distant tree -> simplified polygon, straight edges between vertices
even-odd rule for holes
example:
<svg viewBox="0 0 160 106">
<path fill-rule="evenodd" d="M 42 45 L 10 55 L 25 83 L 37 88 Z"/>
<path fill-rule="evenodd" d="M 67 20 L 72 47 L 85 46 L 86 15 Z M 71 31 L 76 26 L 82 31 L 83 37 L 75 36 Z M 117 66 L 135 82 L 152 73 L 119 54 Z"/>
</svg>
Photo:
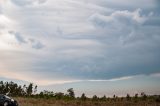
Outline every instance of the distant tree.
<svg viewBox="0 0 160 106">
<path fill-rule="evenodd" d="M 86 95 L 84 93 L 82 94 L 80 99 L 84 101 L 87 99 Z"/>
<path fill-rule="evenodd" d="M 54 93 L 55 92 L 51 91 L 44 90 L 43 92 L 44 98 L 50 98 L 54 97 Z"/>
<path fill-rule="evenodd" d="M 31 96 L 33 92 L 33 83 L 30 83 L 26 89 L 27 95 L 27 96 Z"/>
<path fill-rule="evenodd" d="M 113 95 L 113 100 L 116 101 L 116 95 Z"/>
<path fill-rule="evenodd" d="M 138 94 L 136 93 L 134 97 L 137 99 L 138 98 Z"/>
<path fill-rule="evenodd" d="M 115 101 L 118 101 L 119 100 L 118 96 L 116 96 Z"/>
<path fill-rule="evenodd" d="M 64 93 L 60 92 L 56 93 L 55 94 L 55 98 L 58 99 L 63 99 L 64 97 Z"/>
<path fill-rule="evenodd" d="M 146 100 L 147 99 L 147 95 L 143 92 L 142 91 L 141 96 L 142 100 Z"/>
<path fill-rule="evenodd" d="M 68 93 L 70 98 L 74 99 L 75 98 L 75 94 L 73 88 L 71 88 L 67 90 Z"/>
<path fill-rule="evenodd" d="M 16 90 L 16 94 L 14 94 L 15 96 L 24 96 L 23 93 L 24 92 L 22 88 L 21 85 L 18 86 L 18 89 Z M 16 95 L 17 94 L 17 95 Z"/>
<path fill-rule="evenodd" d="M 44 98 L 44 96 L 43 92 L 40 92 L 39 95 L 40 98 Z"/>
<path fill-rule="evenodd" d="M 8 82 L 5 82 L 5 88 L 3 90 L 5 95 L 6 94 L 7 94 L 7 96 L 10 91 L 9 84 Z"/>
<path fill-rule="evenodd" d="M 113 95 L 113 98 L 116 98 L 116 95 Z"/>
<path fill-rule="evenodd" d="M 121 97 L 120 100 L 123 101 L 124 99 L 124 97 Z"/>
<path fill-rule="evenodd" d="M 37 90 L 37 86 L 38 88 L 37 84 L 34 88 L 34 94 L 36 94 Z"/>
<path fill-rule="evenodd" d="M 4 85 L 3 81 L 0 81 L 0 94 L 3 94 L 4 86 Z"/>
<path fill-rule="evenodd" d="M 160 103 L 160 95 L 155 95 L 154 97 L 156 102 L 159 103 Z"/>
<path fill-rule="evenodd" d="M 109 97 L 107 97 L 107 101 L 109 101 L 110 103 L 111 99 L 110 97 Z"/>
<path fill-rule="evenodd" d="M 27 89 L 26 85 L 23 85 L 23 96 L 26 96 L 27 94 Z"/>
<path fill-rule="evenodd" d="M 21 90 L 20 86 L 19 88 L 17 84 L 11 81 L 11 82 L 8 83 L 9 90 L 8 95 L 15 96 L 21 95 L 20 94 L 20 88 Z"/>
<path fill-rule="evenodd" d="M 128 93 L 126 97 L 127 101 L 130 101 L 131 99 L 130 95 Z"/>
<path fill-rule="evenodd" d="M 136 93 L 134 97 L 134 101 L 137 102 L 138 98 L 138 94 Z"/>
<path fill-rule="evenodd" d="M 97 101 L 98 99 L 98 98 L 95 94 L 92 98 L 93 101 Z"/>
<path fill-rule="evenodd" d="M 99 99 L 103 100 L 101 101 L 106 101 L 106 99 L 107 99 L 105 95 Z"/>
</svg>

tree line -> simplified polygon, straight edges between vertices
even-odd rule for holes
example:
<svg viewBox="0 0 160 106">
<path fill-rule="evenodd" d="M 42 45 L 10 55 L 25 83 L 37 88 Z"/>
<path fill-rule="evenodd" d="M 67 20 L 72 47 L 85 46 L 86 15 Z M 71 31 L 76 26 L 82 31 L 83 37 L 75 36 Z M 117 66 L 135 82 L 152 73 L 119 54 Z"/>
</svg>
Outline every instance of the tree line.
<svg viewBox="0 0 160 106">
<path fill-rule="evenodd" d="M 11 81 L 12 82 L 6 82 L 0 81 L 0 94 L 3 94 L 14 97 L 24 97 L 41 98 L 51 99 L 62 100 L 79 100 L 84 101 L 88 100 L 95 101 L 125 101 L 134 101 L 134 102 L 150 100 L 158 102 L 160 102 L 160 95 L 147 95 L 143 92 L 139 94 L 138 93 L 133 96 L 131 96 L 128 94 L 127 93 L 126 97 L 119 97 L 115 95 L 112 96 L 114 97 L 106 97 L 105 95 L 101 97 L 99 97 L 96 95 L 95 95 L 92 97 L 88 98 L 85 94 L 84 92 L 80 97 L 75 97 L 75 93 L 73 88 L 70 88 L 68 89 L 66 94 L 61 92 L 57 92 L 49 91 L 45 90 L 40 92 L 41 93 L 37 93 L 37 90 L 38 86 L 31 83 L 28 85 L 18 85 L 18 84 Z"/>
<path fill-rule="evenodd" d="M 12 82 L 6 82 L 0 81 L 0 94 L 5 94 L 11 96 L 30 96 L 36 93 L 37 91 L 37 85 L 34 86 L 33 83 L 31 83 L 27 86 L 28 85 L 25 85 L 21 86 L 23 85 L 18 85 L 18 84 L 11 81 Z"/>
</svg>

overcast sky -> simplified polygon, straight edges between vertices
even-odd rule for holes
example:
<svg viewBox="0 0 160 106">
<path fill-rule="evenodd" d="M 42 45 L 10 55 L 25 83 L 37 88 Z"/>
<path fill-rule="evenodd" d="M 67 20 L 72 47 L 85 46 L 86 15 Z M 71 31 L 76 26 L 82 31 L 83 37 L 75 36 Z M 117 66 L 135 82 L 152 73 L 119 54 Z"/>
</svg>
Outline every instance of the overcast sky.
<svg viewBox="0 0 160 106">
<path fill-rule="evenodd" d="M 0 80 L 13 80 L 19 82 L 32 82 L 41 86 L 41 89 L 62 90 L 65 88 L 70 87 L 76 88 L 78 93 L 87 92 L 89 96 L 94 93 L 101 95 L 103 92 L 107 93 L 106 90 L 110 89 L 109 92 L 123 94 L 123 92 L 139 92 L 144 90 L 149 93 L 160 93 L 160 86 L 158 86 L 160 78 L 160 2 L 157 0 L 100 0 L 0 0 Z M 120 89 L 112 91 L 115 87 Z M 135 89 L 130 85 L 134 84 Z"/>
</svg>

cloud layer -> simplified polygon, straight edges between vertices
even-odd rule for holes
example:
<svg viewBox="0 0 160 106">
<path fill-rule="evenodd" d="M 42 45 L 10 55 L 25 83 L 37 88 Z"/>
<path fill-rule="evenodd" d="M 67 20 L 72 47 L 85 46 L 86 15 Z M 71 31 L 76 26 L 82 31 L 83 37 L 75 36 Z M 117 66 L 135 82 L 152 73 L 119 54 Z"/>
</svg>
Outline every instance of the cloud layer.
<svg viewBox="0 0 160 106">
<path fill-rule="evenodd" d="M 128 78 L 128 76 L 142 75 L 148 75 L 160 72 L 160 59 L 159 61 L 160 53 L 160 22 L 159 17 L 160 13 L 156 10 L 160 8 L 159 7 L 156 0 L 140 0 L 138 3 L 133 0 L 129 2 L 126 0 L 115 1 L 117 0 L 80 0 L 82 1 L 74 0 L 2 0 L 0 2 L 0 72 L 0 76 L 5 77 L 17 78 L 22 80 L 31 81 L 27 79 L 30 79 L 34 82 L 44 85 L 45 84 L 52 84 L 62 82 L 66 80 L 70 82 L 82 80 L 98 81 L 122 78 Z M 41 81 L 37 82 L 40 77 Z M 143 4 L 147 4 L 142 6 L 139 4 Z"/>
</svg>

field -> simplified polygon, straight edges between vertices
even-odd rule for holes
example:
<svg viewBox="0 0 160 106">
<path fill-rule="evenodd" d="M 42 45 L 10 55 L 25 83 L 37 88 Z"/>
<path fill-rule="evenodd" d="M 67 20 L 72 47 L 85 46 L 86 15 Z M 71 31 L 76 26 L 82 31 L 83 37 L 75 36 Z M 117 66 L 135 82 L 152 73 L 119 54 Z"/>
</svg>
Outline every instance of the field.
<svg viewBox="0 0 160 106">
<path fill-rule="evenodd" d="M 109 101 L 98 101 L 88 100 L 84 101 L 80 100 L 58 100 L 52 99 L 36 98 L 28 98 L 16 97 L 18 98 L 14 98 L 18 101 L 19 105 L 20 106 L 160 106 L 160 103 L 150 100 L 144 101 L 129 101 L 123 100 L 111 101 L 113 100 Z"/>
</svg>

